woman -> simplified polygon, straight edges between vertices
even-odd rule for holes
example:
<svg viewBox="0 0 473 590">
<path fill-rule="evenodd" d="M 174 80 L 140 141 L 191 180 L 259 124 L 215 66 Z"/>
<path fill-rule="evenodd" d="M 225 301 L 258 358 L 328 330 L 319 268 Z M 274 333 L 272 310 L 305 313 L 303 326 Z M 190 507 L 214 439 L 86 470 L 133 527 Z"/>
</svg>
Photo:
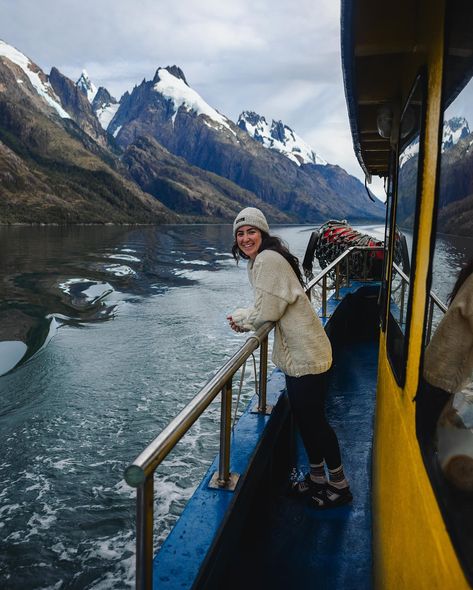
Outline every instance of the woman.
<svg viewBox="0 0 473 590">
<path fill-rule="evenodd" d="M 451 395 L 460 391 L 472 380 L 473 374 L 473 259 L 471 259 L 460 272 L 449 299 L 449 308 L 439 324 L 425 352 L 423 377 L 427 383 L 427 387 L 421 388 L 416 398 L 417 406 L 416 418 L 419 438 L 426 444 L 432 443 L 438 417 Z"/>
<path fill-rule="evenodd" d="M 248 260 L 248 275 L 255 294 L 254 307 L 234 311 L 228 318 L 231 328 L 238 332 L 258 329 L 266 321 L 276 322 L 272 361 L 285 373 L 287 390 L 292 410 L 309 458 L 310 470 L 303 481 L 296 482 L 293 487 L 295 494 L 307 495 L 315 508 L 322 509 L 349 503 L 352 497 L 342 466 L 338 438 L 325 418 L 325 398 L 327 387 L 327 374 L 332 362 L 331 345 L 319 319 L 303 289 L 303 281 L 297 258 L 291 254 L 279 238 L 269 235 L 269 228 L 264 214 L 258 209 L 249 207 L 242 210 L 235 220 L 233 226 L 234 242 L 232 253 L 237 262 L 240 257 Z M 326 478 L 325 465 L 328 471 L 328 482 Z"/>
</svg>

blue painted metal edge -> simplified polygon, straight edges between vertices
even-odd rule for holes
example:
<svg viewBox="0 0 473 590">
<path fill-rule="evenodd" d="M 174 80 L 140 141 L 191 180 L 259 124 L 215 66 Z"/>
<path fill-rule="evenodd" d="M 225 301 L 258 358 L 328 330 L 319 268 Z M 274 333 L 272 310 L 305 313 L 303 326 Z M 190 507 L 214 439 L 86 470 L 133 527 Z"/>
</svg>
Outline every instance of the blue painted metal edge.
<svg viewBox="0 0 473 590">
<path fill-rule="evenodd" d="M 209 480 L 218 468 L 218 456 L 214 460 L 206 474 L 186 506 L 182 515 L 156 555 L 153 562 L 153 588 L 162 590 L 191 588 L 199 573 L 205 559 L 214 544 L 219 531 L 225 522 L 226 516 L 238 499 L 262 440 L 272 415 L 251 414 L 251 409 L 258 400 L 255 395 L 235 426 L 231 442 L 231 456 L 230 471 L 241 474 L 235 492 L 207 488 Z M 284 375 L 276 369 L 268 380 L 267 403 L 276 407 L 285 387 Z M 281 419 L 287 412 L 281 411 Z"/>
</svg>

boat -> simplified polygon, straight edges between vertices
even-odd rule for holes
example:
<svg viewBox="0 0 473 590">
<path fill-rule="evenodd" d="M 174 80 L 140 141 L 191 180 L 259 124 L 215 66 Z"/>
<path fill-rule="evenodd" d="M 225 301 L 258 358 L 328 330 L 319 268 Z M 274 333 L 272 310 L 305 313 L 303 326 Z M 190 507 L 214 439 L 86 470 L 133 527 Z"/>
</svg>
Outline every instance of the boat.
<svg viewBox="0 0 473 590">
<path fill-rule="evenodd" d="M 374 175 L 384 178 L 387 198 L 385 239 L 381 243 L 347 246 L 308 281 L 308 291 L 320 293 L 322 303 L 319 314 L 334 347 L 334 360 L 327 413 L 340 439 L 345 466 L 354 496 L 353 505 L 317 512 L 286 493 L 292 475 L 307 468 L 307 461 L 292 421 L 284 388 L 284 376 L 277 370 L 268 375 L 268 336 L 274 326 L 263 325 L 211 378 L 201 391 L 125 470 L 126 482 L 137 489 L 136 538 L 136 588 L 143 589 L 297 588 L 302 587 L 346 589 L 465 589 L 473 586 L 473 503 L 471 494 L 455 489 L 444 477 L 436 459 L 434 441 L 425 439 L 420 430 L 422 419 L 416 398 L 422 386 L 422 358 L 437 318 L 447 308 L 432 288 L 439 229 L 462 225 L 463 215 L 471 214 L 471 180 L 466 176 L 455 183 L 469 154 L 469 133 L 452 136 L 453 153 L 446 148 L 445 134 L 452 110 L 471 103 L 470 81 L 473 73 L 473 5 L 463 0 L 375 0 L 342 0 L 341 30 L 344 85 L 354 150 L 369 183 Z M 197 419 L 217 397 L 221 402 L 220 451 L 158 552 L 153 549 L 154 472 Z M 232 399 L 238 368 L 259 349 L 258 391 L 232 430 Z M 355 272 L 354 256 L 364 261 L 373 256 L 383 263 L 372 272 Z M 399 230 L 413 236 L 406 255 L 396 255 Z"/>
</svg>

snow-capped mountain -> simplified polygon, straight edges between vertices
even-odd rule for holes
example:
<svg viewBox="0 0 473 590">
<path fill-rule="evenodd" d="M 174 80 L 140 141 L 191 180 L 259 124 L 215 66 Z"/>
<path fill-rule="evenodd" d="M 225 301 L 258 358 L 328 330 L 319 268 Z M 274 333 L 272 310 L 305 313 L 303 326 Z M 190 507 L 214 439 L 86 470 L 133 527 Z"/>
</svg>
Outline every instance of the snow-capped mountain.
<svg viewBox="0 0 473 590">
<path fill-rule="evenodd" d="M 107 130 L 109 125 L 119 108 L 119 102 L 112 96 L 110 94 L 107 89 L 101 86 L 97 88 L 90 78 L 86 70 L 84 69 L 76 83 L 76 87 L 86 96 L 101 126 L 105 130 Z"/>
<path fill-rule="evenodd" d="M 30 59 L 7 43 L 0 42 L 0 176 L 1 182 L 0 223 L 135 223 L 139 220 L 144 223 L 177 221 L 177 217 L 156 199 L 146 194 L 124 174 L 125 167 L 120 163 L 117 150 L 110 149 L 109 139 L 99 123 L 86 97 L 71 80 L 53 67 L 48 76 Z"/>
<path fill-rule="evenodd" d="M 117 112 L 120 104 L 104 87 L 99 87 L 99 88 L 92 102 L 92 108 L 96 115 L 103 129 L 107 130 L 111 121 Z"/>
<path fill-rule="evenodd" d="M 467 137 L 470 133 L 469 125 L 467 121 L 464 117 L 454 117 L 444 122 L 443 127 L 441 150 L 442 153 L 454 147 L 461 140 Z M 408 146 L 403 148 L 403 151 L 400 157 L 400 167 L 403 167 L 405 163 L 413 157 L 418 155 L 419 151 L 419 139 L 417 136 Z"/>
<path fill-rule="evenodd" d="M 40 68 L 22 53 L 12 46 L 0 40 L 0 57 L 6 58 L 21 69 L 26 76 L 38 95 L 51 107 L 55 110 L 60 117 L 65 118 L 70 118 L 70 116 L 63 108 L 60 100 L 54 91 L 50 83 L 48 78 Z M 17 77 L 17 84 L 22 85 L 25 81 Z"/>
<path fill-rule="evenodd" d="M 144 124 L 142 109 L 148 106 L 157 112 L 147 120 L 147 125 L 153 121 L 160 126 L 165 124 L 167 134 L 173 133 L 176 121 L 188 115 L 198 120 L 202 124 L 211 129 L 235 135 L 235 125 L 230 120 L 208 104 L 194 89 L 189 86 L 184 74 L 176 65 L 158 68 L 152 81 L 143 80 L 141 84 L 133 89 L 132 93 L 125 93 L 120 100 L 120 108 L 108 127 L 108 132 L 117 137 L 121 134 L 121 142 L 127 144 L 130 138 L 126 135 L 131 131 L 122 130 L 123 125 L 134 120 L 133 126 Z"/>
<path fill-rule="evenodd" d="M 205 115 L 210 121 L 205 124 L 209 125 L 216 124 L 217 128 L 222 126 L 231 131 L 228 119 L 219 113 L 209 105 L 205 101 L 198 93 L 189 86 L 181 69 L 176 66 L 166 68 L 158 68 L 155 77 L 154 90 L 172 102 L 174 111 L 172 117 L 173 123 L 180 108 L 193 112 L 197 115 Z"/>
<path fill-rule="evenodd" d="M 76 85 L 87 97 L 87 98 L 91 104 L 97 93 L 97 87 L 93 84 L 88 75 L 87 71 L 84 69 L 76 83 Z"/>
<path fill-rule="evenodd" d="M 453 117 L 453 118 L 445 122 L 443 126 L 442 143 L 442 152 L 452 147 L 471 133 L 469 127 L 467 120 L 463 117 Z"/>
<path fill-rule="evenodd" d="M 255 195 L 268 206 L 272 206 L 299 220 L 324 219 L 328 216 L 372 215 L 381 217 L 384 213 L 382 205 L 378 208 L 369 202 L 362 184 L 339 167 L 330 165 L 316 155 L 313 149 L 281 122 L 264 127 L 265 119 L 248 114 L 240 119 L 240 127 L 212 107 L 189 84 L 180 67 L 158 68 L 152 81 L 144 80 L 130 92 L 122 96 L 119 109 L 107 129 L 125 152 L 123 159 L 142 188 L 159 198 L 162 191 L 170 191 L 169 186 L 153 180 L 155 174 L 162 170 L 163 148 L 173 155 L 186 161 L 190 165 L 222 177 Z M 144 151 L 156 153 L 156 162 L 145 156 Z M 170 199 L 166 204 L 177 206 L 177 200 Z M 249 135 L 249 126 L 259 132 Z M 241 128 L 244 118 L 248 123 L 245 130 Z M 256 142 L 253 135 L 261 138 Z"/>
<path fill-rule="evenodd" d="M 326 161 L 318 155 L 312 147 L 299 136 L 289 127 L 281 122 L 272 120 L 271 126 L 266 120 L 265 117 L 251 111 L 245 111 L 240 114 L 237 124 L 240 128 L 244 130 L 252 137 L 266 147 L 280 152 L 298 165 L 310 163 L 310 164 L 327 165 Z"/>
<path fill-rule="evenodd" d="M 255 121 L 247 114 L 245 131 L 213 107 L 189 84 L 178 66 L 159 67 L 151 81 L 144 80 L 116 101 L 104 87 L 96 88 L 85 71 L 76 83 L 53 67 L 48 76 L 24 55 L 5 43 L 0 43 L 0 112 L 8 114 L 0 120 L 0 176 L 3 162 L 17 162 L 18 173 L 15 178 L 28 178 L 28 183 L 13 181 L 11 195 L 0 203 L 0 217 L 6 206 L 10 221 L 52 220 L 91 221 L 173 220 L 175 214 L 191 216 L 192 220 L 230 220 L 242 206 L 262 206 L 271 219 L 279 222 L 324 220 L 332 216 L 378 218 L 385 214 L 380 202 L 378 208 L 368 200 L 363 185 L 340 167 L 328 164 L 316 155 L 312 148 L 280 121 L 265 126 L 263 117 Z M 7 209 L 20 194 L 29 197 L 36 208 L 30 212 L 26 208 Z M 52 198 L 57 205 L 54 210 L 43 204 Z M 31 160 L 21 160 L 23 152 L 35 155 Z M 44 162 L 42 169 L 36 169 L 36 161 Z M 253 120 L 253 135 L 248 131 Z"/>
</svg>

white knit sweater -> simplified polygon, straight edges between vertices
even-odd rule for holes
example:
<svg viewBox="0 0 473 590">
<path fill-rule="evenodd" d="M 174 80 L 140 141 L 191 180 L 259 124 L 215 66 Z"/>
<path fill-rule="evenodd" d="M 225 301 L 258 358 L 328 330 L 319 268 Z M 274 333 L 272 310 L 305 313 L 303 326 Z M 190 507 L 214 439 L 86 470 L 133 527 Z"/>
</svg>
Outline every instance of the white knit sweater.
<svg viewBox="0 0 473 590">
<path fill-rule="evenodd" d="M 244 309 L 237 309 L 232 315 L 233 320 L 239 327 L 255 330 L 268 320 L 276 323 L 272 360 L 286 375 L 297 377 L 309 374 L 318 374 L 328 371 L 332 362 L 332 352 L 330 342 L 320 321 L 288 261 L 280 254 L 272 250 L 265 250 L 248 263 L 248 276 L 255 293 L 254 307 Z"/>
<path fill-rule="evenodd" d="M 437 328 L 425 352 L 424 365 L 424 378 L 432 385 L 451 393 L 460 392 L 473 378 L 473 273 L 464 282 Z"/>
</svg>

